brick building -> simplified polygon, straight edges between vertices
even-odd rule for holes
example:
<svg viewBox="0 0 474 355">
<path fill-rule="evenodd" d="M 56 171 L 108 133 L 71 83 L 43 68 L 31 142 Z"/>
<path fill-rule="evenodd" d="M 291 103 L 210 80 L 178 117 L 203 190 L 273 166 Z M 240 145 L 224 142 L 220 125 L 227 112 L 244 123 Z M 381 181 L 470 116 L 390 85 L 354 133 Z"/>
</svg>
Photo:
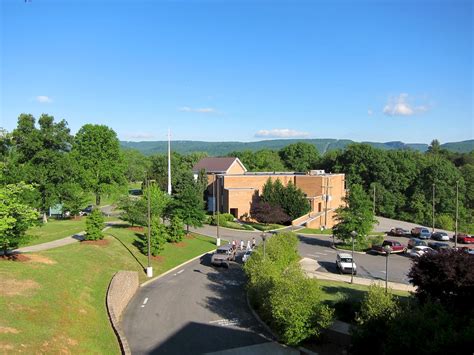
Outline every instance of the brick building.
<svg viewBox="0 0 474 355">
<path fill-rule="evenodd" d="M 227 157 L 223 158 L 204 158 L 193 167 L 193 172 L 195 176 L 204 170 L 207 175 L 208 186 L 205 194 L 208 212 L 218 210 L 222 213 L 231 213 L 237 218 L 250 214 L 251 202 L 259 195 L 268 179 L 279 180 L 286 186 L 290 181 L 304 192 L 311 205 L 311 212 L 293 221 L 293 225 L 304 225 L 310 228 L 319 228 L 323 226 L 329 228 L 334 225 L 334 210 L 342 205 L 345 194 L 345 174 L 328 174 L 321 170 L 313 170 L 308 173 L 286 172 L 249 172 L 238 158 Z"/>
</svg>

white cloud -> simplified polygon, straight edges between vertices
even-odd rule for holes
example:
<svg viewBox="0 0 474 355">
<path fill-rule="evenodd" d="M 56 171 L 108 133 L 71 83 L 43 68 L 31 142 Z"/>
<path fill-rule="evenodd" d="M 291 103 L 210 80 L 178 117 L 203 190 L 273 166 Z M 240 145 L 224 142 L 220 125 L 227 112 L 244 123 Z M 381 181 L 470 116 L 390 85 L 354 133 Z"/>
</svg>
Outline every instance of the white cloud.
<svg viewBox="0 0 474 355">
<path fill-rule="evenodd" d="M 410 116 L 428 111 L 429 107 L 426 105 L 414 106 L 411 99 L 407 93 L 401 93 L 400 95 L 393 97 L 389 97 L 388 101 L 383 109 L 383 113 L 390 116 Z"/>
<path fill-rule="evenodd" d="M 178 108 L 178 111 L 185 112 L 205 113 L 217 113 L 217 110 L 214 108 L 209 107 L 207 108 L 193 108 L 185 106 L 183 107 Z"/>
<path fill-rule="evenodd" d="M 127 140 L 150 140 L 155 138 L 155 136 L 153 134 L 141 132 L 138 132 L 134 133 L 129 133 L 124 135 L 124 138 Z"/>
<path fill-rule="evenodd" d="M 368 109 L 368 112 L 367 112 L 369 116 L 372 116 L 373 114 L 373 110 L 372 109 Z"/>
<path fill-rule="evenodd" d="M 290 138 L 305 137 L 309 136 L 309 133 L 307 132 L 298 131 L 290 129 L 274 129 L 270 130 L 260 130 L 255 133 L 255 137 L 261 138 L 265 137 L 266 138 Z"/>
<path fill-rule="evenodd" d="M 40 95 L 35 98 L 37 102 L 42 103 L 52 103 L 53 101 L 50 97 L 42 95 Z"/>
</svg>

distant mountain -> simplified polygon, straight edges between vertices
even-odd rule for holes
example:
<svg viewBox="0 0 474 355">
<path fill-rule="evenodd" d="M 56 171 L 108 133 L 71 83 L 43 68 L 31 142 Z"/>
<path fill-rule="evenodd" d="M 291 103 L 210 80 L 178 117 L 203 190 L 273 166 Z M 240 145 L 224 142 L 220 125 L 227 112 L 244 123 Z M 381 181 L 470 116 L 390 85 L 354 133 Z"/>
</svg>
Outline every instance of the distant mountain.
<svg viewBox="0 0 474 355">
<path fill-rule="evenodd" d="M 302 141 L 307 143 L 314 144 L 321 154 L 332 150 L 343 149 L 348 145 L 355 142 L 351 140 L 325 139 L 278 139 L 274 140 L 266 140 L 254 142 L 215 142 L 193 141 L 172 141 L 172 150 L 184 154 L 195 152 L 206 152 L 211 156 L 220 156 L 225 155 L 233 151 L 269 149 L 278 150 L 290 144 Z M 167 141 L 147 141 L 137 142 L 121 141 L 122 147 L 136 149 L 147 155 L 167 152 Z M 398 149 L 402 150 L 407 149 L 423 152 L 428 149 L 429 144 L 409 143 L 404 143 L 400 141 L 395 141 L 386 143 L 370 142 L 363 142 L 379 149 L 390 150 Z M 441 145 L 442 148 L 456 152 L 469 152 L 474 149 L 474 140 L 467 140 L 467 141 L 447 143 Z"/>
</svg>

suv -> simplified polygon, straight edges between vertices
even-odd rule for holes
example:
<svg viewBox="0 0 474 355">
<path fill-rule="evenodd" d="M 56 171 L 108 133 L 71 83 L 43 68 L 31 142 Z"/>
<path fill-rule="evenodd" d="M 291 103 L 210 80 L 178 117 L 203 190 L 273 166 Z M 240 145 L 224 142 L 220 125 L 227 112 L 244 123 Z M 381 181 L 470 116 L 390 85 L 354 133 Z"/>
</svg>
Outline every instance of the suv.
<svg viewBox="0 0 474 355">
<path fill-rule="evenodd" d="M 229 262 L 235 260 L 236 252 L 232 245 L 231 244 L 228 244 L 218 247 L 211 258 L 211 264 L 214 265 L 224 265 L 225 267 L 229 267 Z"/>
<path fill-rule="evenodd" d="M 391 240 L 386 240 L 384 241 L 383 241 L 382 245 L 373 245 L 372 248 L 372 252 L 374 252 L 380 254 L 386 254 L 385 248 L 384 247 L 388 245 L 391 249 L 390 253 L 401 253 L 406 252 L 407 248 L 405 245 L 397 241 Z"/>
<path fill-rule="evenodd" d="M 355 262 L 354 263 L 352 257 L 350 254 L 346 253 L 338 253 L 336 259 L 336 267 L 339 271 L 341 273 L 352 273 L 352 265 L 353 267 L 353 275 L 357 275 L 357 268 Z"/>
<path fill-rule="evenodd" d="M 423 227 L 416 227 L 411 230 L 411 232 L 412 236 L 417 237 L 421 239 L 428 239 L 431 237 L 431 233 L 430 232 L 427 228 Z"/>
</svg>

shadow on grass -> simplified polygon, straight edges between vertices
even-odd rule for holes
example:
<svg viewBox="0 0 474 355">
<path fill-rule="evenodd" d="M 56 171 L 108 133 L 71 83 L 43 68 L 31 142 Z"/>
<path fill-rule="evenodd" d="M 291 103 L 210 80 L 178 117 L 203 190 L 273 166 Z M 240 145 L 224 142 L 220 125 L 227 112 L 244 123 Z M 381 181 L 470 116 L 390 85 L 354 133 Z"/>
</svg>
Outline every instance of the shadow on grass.
<svg viewBox="0 0 474 355">
<path fill-rule="evenodd" d="M 144 264 L 138 259 L 130 248 L 119 238 L 112 234 L 110 234 L 113 238 L 117 240 L 130 254 L 141 267 L 144 272 L 145 272 L 146 269 Z M 136 240 L 132 243 L 135 247 L 136 245 L 134 244 L 138 241 Z M 118 227 L 119 228 L 124 228 L 121 226 L 119 227 L 117 226 L 112 227 L 114 228 Z"/>
<path fill-rule="evenodd" d="M 356 313 L 360 311 L 361 302 L 367 292 L 362 290 L 353 289 L 349 287 L 339 286 L 328 286 L 322 285 L 321 288 L 323 292 L 330 296 L 328 300 L 325 301 L 326 304 L 335 309 L 335 318 L 348 323 L 353 323 L 355 319 Z"/>
</svg>

